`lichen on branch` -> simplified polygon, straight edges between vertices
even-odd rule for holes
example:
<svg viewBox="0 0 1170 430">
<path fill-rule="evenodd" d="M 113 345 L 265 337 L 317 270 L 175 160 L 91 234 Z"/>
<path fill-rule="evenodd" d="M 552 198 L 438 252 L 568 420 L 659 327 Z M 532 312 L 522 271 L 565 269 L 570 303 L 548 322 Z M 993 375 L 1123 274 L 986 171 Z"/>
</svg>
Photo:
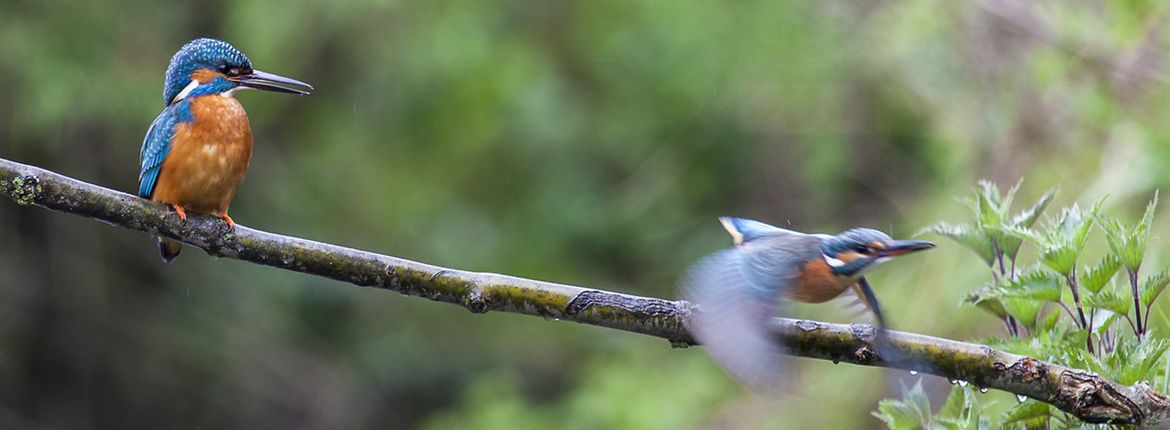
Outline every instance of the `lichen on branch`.
<svg viewBox="0 0 1170 430">
<path fill-rule="evenodd" d="M 214 255 L 320 276 L 365 287 L 374 287 L 457 305 L 474 312 L 503 311 L 565 320 L 664 338 L 677 347 L 694 343 L 684 324 L 695 309 L 685 302 L 637 296 L 497 274 L 456 270 L 325 243 L 260 231 L 239 225 L 232 229 L 216 217 L 193 214 L 184 222 L 163 205 L 27 165 L 0 158 L 0 192 L 22 206 L 32 205 L 82 216 L 125 228 L 175 239 Z M 1143 383 L 1121 386 L 1091 373 L 996 350 L 986 346 L 898 331 L 877 332 L 870 324 L 849 325 L 776 318 L 772 328 L 779 340 L 787 344 L 792 355 L 864 365 L 911 370 L 1023 395 L 1054 405 L 1086 421 L 1156 425 L 1170 419 L 1170 399 Z"/>
</svg>

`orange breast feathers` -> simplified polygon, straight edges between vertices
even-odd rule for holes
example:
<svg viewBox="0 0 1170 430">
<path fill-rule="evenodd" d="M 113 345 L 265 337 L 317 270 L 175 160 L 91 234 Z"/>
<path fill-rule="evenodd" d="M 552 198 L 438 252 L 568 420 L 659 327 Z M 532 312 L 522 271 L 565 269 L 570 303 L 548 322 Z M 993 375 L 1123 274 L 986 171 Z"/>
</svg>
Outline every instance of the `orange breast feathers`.
<svg viewBox="0 0 1170 430">
<path fill-rule="evenodd" d="M 235 97 L 219 95 L 204 95 L 192 98 L 190 102 L 193 121 L 180 124 L 176 127 L 168 154 L 162 164 L 157 184 L 151 200 L 182 206 L 189 210 L 220 215 L 226 214 L 237 189 L 243 179 L 250 160 L 252 149 L 252 135 L 247 115 Z"/>
<path fill-rule="evenodd" d="M 795 285 L 789 290 L 788 297 L 793 300 L 808 303 L 821 303 L 836 298 L 850 287 L 857 283 L 858 277 L 840 276 L 833 274 L 831 268 L 823 258 L 818 258 L 807 262 L 802 269 Z M 848 253 L 841 253 L 836 257 L 846 263 L 857 257 Z"/>
</svg>

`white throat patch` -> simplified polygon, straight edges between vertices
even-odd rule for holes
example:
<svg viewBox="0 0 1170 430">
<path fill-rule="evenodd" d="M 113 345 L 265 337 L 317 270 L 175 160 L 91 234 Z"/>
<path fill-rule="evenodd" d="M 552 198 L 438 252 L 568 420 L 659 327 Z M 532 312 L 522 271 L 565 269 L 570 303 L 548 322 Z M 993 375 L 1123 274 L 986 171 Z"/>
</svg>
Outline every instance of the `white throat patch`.
<svg viewBox="0 0 1170 430">
<path fill-rule="evenodd" d="M 830 267 L 836 268 L 845 265 L 845 262 L 837 258 L 831 257 L 826 254 L 822 254 L 823 258 Z"/>
<path fill-rule="evenodd" d="M 178 94 L 172 102 L 172 104 L 176 103 L 182 100 L 188 96 L 192 91 L 200 85 L 199 81 L 192 79 L 190 83 Z"/>
<path fill-rule="evenodd" d="M 220 94 L 223 95 L 221 96 L 232 98 L 230 97 L 234 97 L 237 92 L 244 90 L 251 89 L 251 87 L 247 87 L 242 85 L 237 86 L 232 88 Z"/>
</svg>

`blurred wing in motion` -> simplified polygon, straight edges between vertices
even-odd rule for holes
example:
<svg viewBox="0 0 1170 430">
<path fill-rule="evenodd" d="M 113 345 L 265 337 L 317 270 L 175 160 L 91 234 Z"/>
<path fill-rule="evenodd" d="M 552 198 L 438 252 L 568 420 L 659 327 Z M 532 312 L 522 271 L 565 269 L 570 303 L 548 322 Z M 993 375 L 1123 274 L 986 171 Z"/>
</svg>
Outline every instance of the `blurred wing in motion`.
<svg viewBox="0 0 1170 430">
<path fill-rule="evenodd" d="M 799 275 L 799 259 L 810 250 L 816 252 L 819 240 L 814 237 L 790 232 L 784 240 L 764 240 L 721 251 L 705 258 L 690 269 L 681 286 L 684 298 L 698 307 L 687 322 L 688 330 L 718 363 L 733 376 L 757 391 L 778 393 L 784 381 L 785 348 L 768 328 L 768 321 L 779 315 L 780 298 Z"/>
</svg>

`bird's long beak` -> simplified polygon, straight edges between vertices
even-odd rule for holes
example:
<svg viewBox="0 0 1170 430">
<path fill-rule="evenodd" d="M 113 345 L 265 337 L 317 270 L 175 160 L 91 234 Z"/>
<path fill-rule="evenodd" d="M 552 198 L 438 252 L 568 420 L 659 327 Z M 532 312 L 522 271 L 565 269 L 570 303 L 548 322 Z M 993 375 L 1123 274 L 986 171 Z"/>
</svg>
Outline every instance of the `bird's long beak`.
<svg viewBox="0 0 1170 430">
<path fill-rule="evenodd" d="M 269 91 L 305 95 L 309 94 L 313 88 L 310 84 L 297 80 L 258 70 L 253 70 L 252 73 L 237 76 L 229 79 L 234 81 L 246 87 Z"/>
<path fill-rule="evenodd" d="M 928 241 L 906 240 L 898 240 L 889 242 L 886 247 L 880 251 L 883 257 L 891 257 L 898 256 L 914 252 L 933 248 L 935 244 Z"/>
</svg>

